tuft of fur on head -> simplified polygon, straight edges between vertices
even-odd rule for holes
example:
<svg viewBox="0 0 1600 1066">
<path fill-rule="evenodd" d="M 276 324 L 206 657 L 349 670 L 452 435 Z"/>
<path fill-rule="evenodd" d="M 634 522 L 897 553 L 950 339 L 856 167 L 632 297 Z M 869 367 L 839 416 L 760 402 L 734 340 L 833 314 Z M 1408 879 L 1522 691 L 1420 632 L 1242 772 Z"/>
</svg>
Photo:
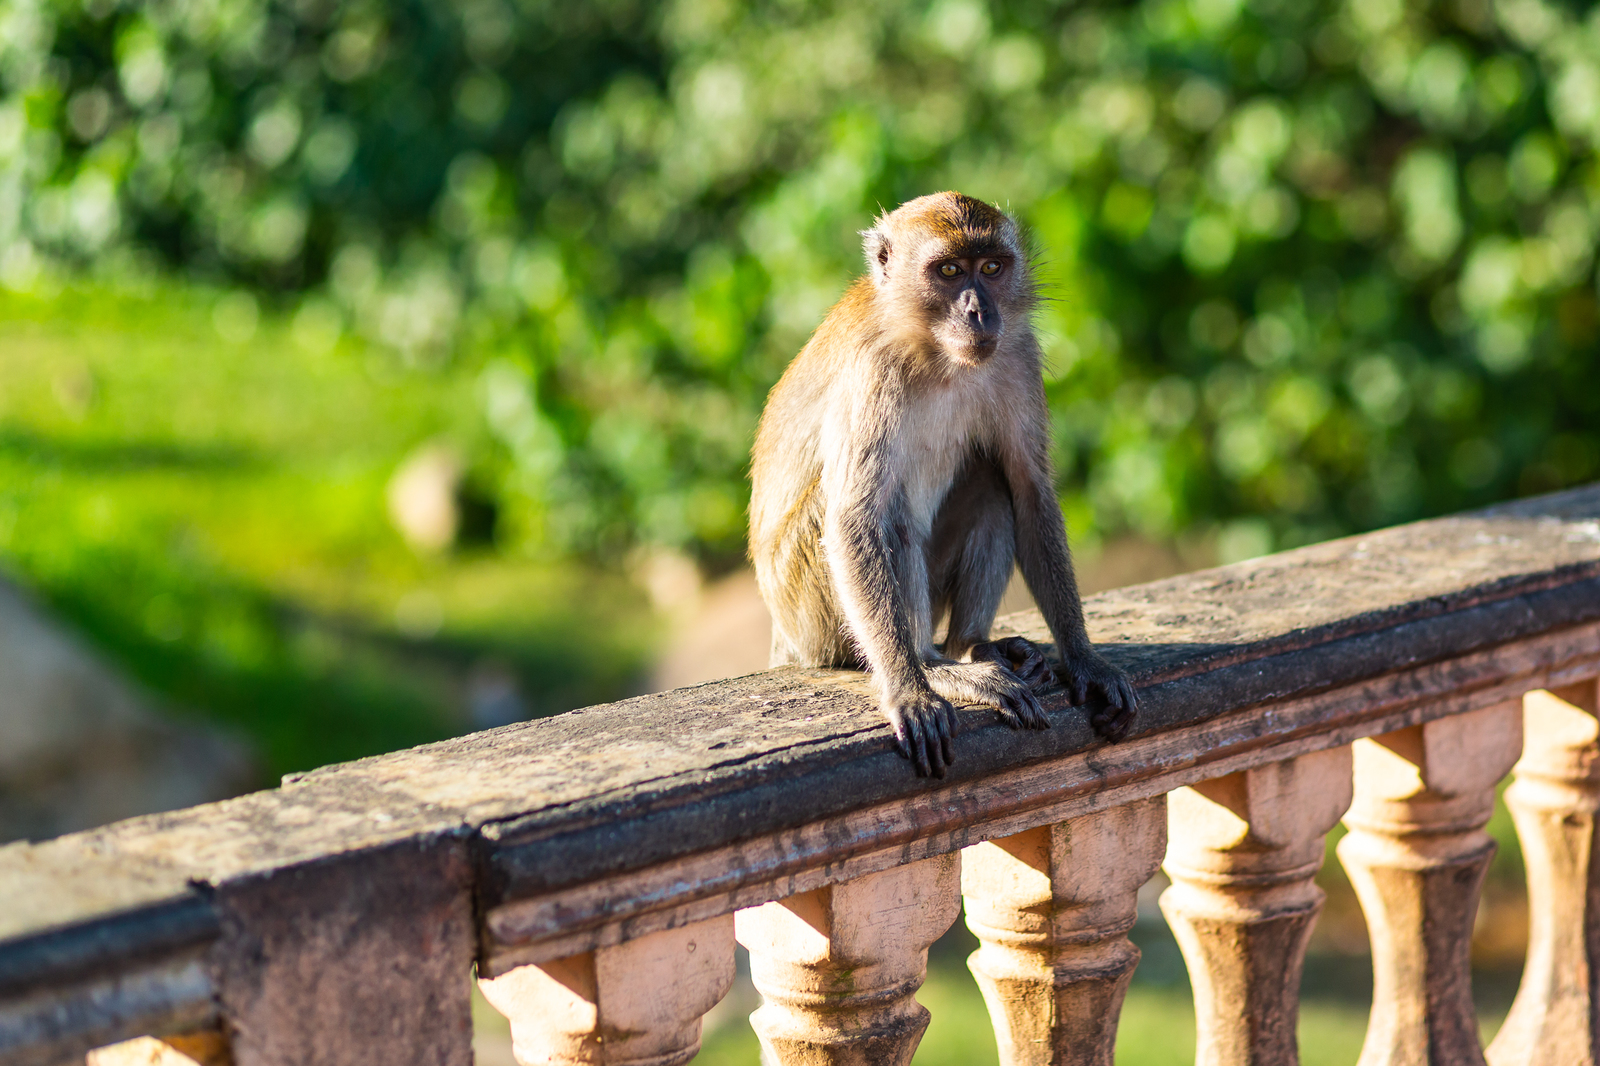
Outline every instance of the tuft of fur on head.
<svg viewBox="0 0 1600 1066">
<path fill-rule="evenodd" d="M 861 236 L 870 244 L 867 250 L 869 267 L 879 266 L 896 237 L 917 236 L 945 241 L 950 255 L 977 254 L 987 248 L 1020 245 L 1020 232 L 1015 220 L 992 205 L 952 190 L 919 197 L 879 216 L 871 229 L 862 231 Z"/>
<path fill-rule="evenodd" d="M 874 227 L 881 230 L 917 230 L 945 242 L 951 255 L 978 254 L 984 249 L 1015 243 L 1016 228 L 1014 221 L 994 206 L 953 191 L 945 191 L 916 198 L 881 216 Z"/>
</svg>

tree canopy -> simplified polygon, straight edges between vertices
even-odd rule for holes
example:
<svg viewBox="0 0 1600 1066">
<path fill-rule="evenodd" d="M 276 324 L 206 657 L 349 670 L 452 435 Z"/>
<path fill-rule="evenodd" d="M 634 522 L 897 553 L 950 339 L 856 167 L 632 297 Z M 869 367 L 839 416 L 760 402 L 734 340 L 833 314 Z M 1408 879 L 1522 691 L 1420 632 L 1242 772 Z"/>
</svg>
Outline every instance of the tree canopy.
<svg viewBox="0 0 1600 1066">
<path fill-rule="evenodd" d="M 860 266 L 858 232 L 878 209 L 945 187 L 997 202 L 1027 223 L 1045 267 L 1044 333 L 1061 493 L 1074 535 L 1216 528 L 1224 556 L 1239 556 L 1585 480 L 1600 475 L 1600 369 L 1593 247 L 1600 218 L 1600 10 L 1542 0 L 1144 0 L 1138 3 L 667 0 L 148 0 L 0 0 L 0 284 L 20 289 L 77 269 L 129 277 L 163 269 L 234 287 L 290 314 L 301 343 L 330 349 L 346 332 L 379 342 L 420 389 L 442 360 L 477 365 L 488 444 L 472 460 L 496 496 L 507 550 L 613 553 L 638 540 L 724 557 L 742 548 L 747 444 L 766 391 Z"/>
</svg>

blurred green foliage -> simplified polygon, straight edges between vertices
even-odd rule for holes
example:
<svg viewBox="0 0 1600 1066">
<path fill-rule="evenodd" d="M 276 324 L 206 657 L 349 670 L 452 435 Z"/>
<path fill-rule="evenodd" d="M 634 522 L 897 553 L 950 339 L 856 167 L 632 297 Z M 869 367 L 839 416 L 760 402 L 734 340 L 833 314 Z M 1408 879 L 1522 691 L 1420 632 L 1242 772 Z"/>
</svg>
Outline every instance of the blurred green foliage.
<svg viewBox="0 0 1600 1066">
<path fill-rule="evenodd" d="M 157 287 L 148 292 L 70 287 L 49 298 L 0 293 L 0 564 L 180 713 L 200 714 L 248 737 L 269 782 L 279 775 L 618 697 L 636 686 L 658 626 L 642 595 L 618 576 L 504 556 L 478 545 L 443 553 L 414 552 L 388 522 L 384 497 L 396 466 L 425 442 L 458 441 L 464 449 L 482 432 L 477 376 L 452 367 L 402 373 L 391 356 L 351 338 L 329 351 L 309 349 L 270 316 L 244 330 L 239 304 L 201 289 Z"/>
<path fill-rule="evenodd" d="M 268 294 L 315 344 L 353 332 L 396 351 L 419 373 L 446 360 L 478 372 L 486 438 L 475 461 L 499 498 L 502 542 L 513 551 L 615 553 L 636 539 L 727 557 L 742 548 L 745 450 L 765 392 L 859 265 L 856 234 L 875 209 L 945 186 L 1002 203 L 1032 226 L 1054 299 L 1043 312 L 1063 501 L 1075 536 L 1216 529 L 1225 559 L 1584 480 L 1600 474 L 1600 390 L 1592 248 L 1600 213 L 1600 14 L 1549 0 L 1146 0 L 1136 3 L 668 0 L 148 0 L 0 0 L 0 283 L 22 290 L 79 266 L 118 275 L 168 267 Z"/>
</svg>

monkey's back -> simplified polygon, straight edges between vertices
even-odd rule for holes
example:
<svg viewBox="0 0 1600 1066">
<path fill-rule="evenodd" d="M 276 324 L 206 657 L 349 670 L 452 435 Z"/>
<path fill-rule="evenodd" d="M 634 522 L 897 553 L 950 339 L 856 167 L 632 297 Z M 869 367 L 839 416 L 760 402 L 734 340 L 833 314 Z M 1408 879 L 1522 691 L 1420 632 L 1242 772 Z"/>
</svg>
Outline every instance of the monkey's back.
<svg viewBox="0 0 1600 1066">
<path fill-rule="evenodd" d="M 823 527 L 827 503 L 822 484 L 823 465 L 821 439 L 841 370 L 851 355 L 838 341 L 862 313 L 861 302 L 871 300 L 870 282 L 862 278 L 846 293 L 769 394 L 757 432 L 751 467 L 750 552 L 759 587 L 773 619 L 772 665 L 859 666 L 858 657 L 846 634 L 823 547 Z"/>
</svg>

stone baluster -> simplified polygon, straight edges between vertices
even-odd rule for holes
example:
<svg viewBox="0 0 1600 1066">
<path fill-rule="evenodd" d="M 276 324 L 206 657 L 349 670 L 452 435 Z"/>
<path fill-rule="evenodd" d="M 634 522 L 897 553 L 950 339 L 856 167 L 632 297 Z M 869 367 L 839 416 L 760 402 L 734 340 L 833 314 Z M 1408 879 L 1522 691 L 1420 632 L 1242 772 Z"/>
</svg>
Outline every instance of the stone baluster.
<svg viewBox="0 0 1600 1066">
<path fill-rule="evenodd" d="M 735 978 L 733 920 L 731 915 L 660 932 L 552 962 L 525 965 L 479 982 L 486 1000 L 510 1020 L 515 1058 L 526 1066 L 579 1066 L 637 1064 L 641 1066 L 678 1066 L 691 1060 L 700 1049 L 701 1019 L 727 992 Z"/>
<path fill-rule="evenodd" d="M 1482 829 L 1493 811 L 1495 787 L 1522 750 L 1522 707 L 1514 701 L 1355 742 L 1355 802 L 1344 820 L 1350 831 L 1336 849 L 1362 903 L 1372 943 L 1375 981 L 1373 1006 L 1359 1066 L 1467 1066 L 1484 1062 L 1470 985 L 1470 944 L 1479 893 L 1496 844 Z"/>
<path fill-rule="evenodd" d="M 1596 1021 L 1596 981 L 1600 976 L 1600 848 L 1596 847 L 1600 805 L 1600 723 L 1597 719 L 1597 683 L 1592 680 L 1571 687 L 1529 693 L 1523 700 L 1525 739 L 1522 757 L 1515 766 L 1515 781 L 1504 795 L 1520 837 L 1527 873 L 1530 910 L 1529 948 L 1521 985 L 1508 1017 L 1486 1053 L 1491 1066 L 1593 1066 L 1600 1061 Z"/>
<path fill-rule="evenodd" d="M 968 963 L 985 997 L 994 1027 L 1002 1066 L 1111 1066 L 1121 1002 L 1141 953 L 1125 936 L 1137 918 L 1137 890 L 1156 872 L 1166 845 L 1166 796 L 1159 796 L 966 848 L 963 855 L 962 882 L 968 926 L 982 943 Z"/>
<path fill-rule="evenodd" d="M 1197 1023 L 1197 1065 L 1206 1066 L 1293 1066 L 1298 1060 L 1296 1033 L 1300 982 L 1306 946 L 1325 897 L 1313 881 L 1325 858 L 1325 836 L 1351 804 L 1353 757 L 1346 746 L 1230 774 L 1169 795 L 1169 844 L 1164 868 L 1173 882 L 1159 900 L 1186 960 L 1193 989 Z"/>
<path fill-rule="evenodd" d="M 736 916 L 737 939 L 750 951 L 753 980 L 764 1001 L 750 1019 L 764 1049 L 764 1062 L 776 1064 L 851 1064 L 855 1066 L 907 1066 L 929 1021 L 929 1013 L 913 998 L 926 976 L 927 948 L 953 924 L 959 909 L 959 853 L 919 861 L 740 912 Z"/>
</svg>

